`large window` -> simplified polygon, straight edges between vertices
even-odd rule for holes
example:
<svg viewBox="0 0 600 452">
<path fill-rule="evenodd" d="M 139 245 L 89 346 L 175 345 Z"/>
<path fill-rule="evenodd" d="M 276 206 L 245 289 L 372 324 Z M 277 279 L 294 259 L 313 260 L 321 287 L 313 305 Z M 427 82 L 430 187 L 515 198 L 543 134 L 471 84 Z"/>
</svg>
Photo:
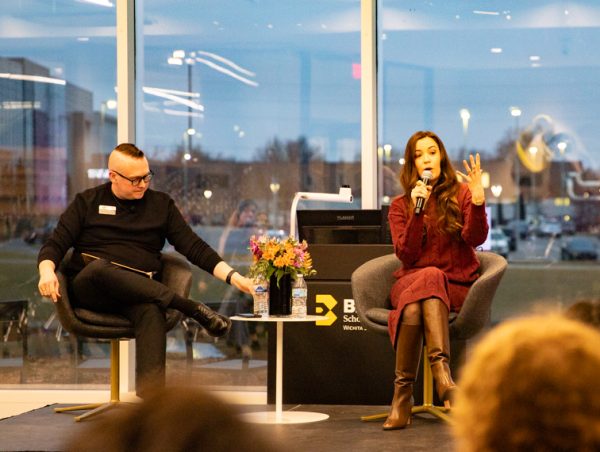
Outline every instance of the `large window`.
<svg viewBox="0 0 600 452">
<path fill-rule="evenodd" d="M 350 185 L 357 200 L 354 205 L 309 204 L 300 208 L 360 207 L 360 1 L 283 1 L 250 2 L 243 0 L 226 2 L 145 0 L 143 12 L 143 68 L 139 69 L 144 108 L 138 114 L 138 141 L 148 153 L 157 176 L 153 186 L 170 192 L 196 231 L 241 272 L 249 266 L 248 238 L 254 233 L 285 234 L 289 232 L 289 210 L 295 191 L 337 192 L 342 184 Z M 172 378 L 192 372 L 192 381 L 210 385 L 231 385 L 262 386 L 266 384 L 266 335 L 261 326 L 250 331 L 247 324 L 234 323 L 230 337 L 216 341 L 202 336 L 191 323 L 187 332 L 176 330 L 171 335 L 168 371 Z M 251 309 L 251 300 L 197 269 L 191 296 L 227 314 Z"/>
<path fill-rule="evenodd" d="M 106 167 L 106 151 L 114 146 L 116 134 L 115 99 L 116 50 L 114 2 L 21 0 L 16 2 L 3 2 L 0 35 L 0 345 L 0 386 L 19 384 L 107 383 L 107 373 L 98 372 L 97 366 L 82 366 L 85 356 L 106 356 L 103 348 L 67 337 L 54 317 L 52 303 L 41 299 L 37 291 L 38 278 L 36 260 L 40 245 L 54 226 L 59 215 L 76 192 L 98 183 L 104 175 L 98 170 Z"/>
<path fill-rule="evenodd" d="M 488 179 L 486 197 L 492 219 L 491 248 L 506 255 L 511 263 L 494 304 L 494 317 L 498 319 L 524 310 L 541 301 L 568 304 L 578 297 L 598 294 L 598 286 L 590 276 L 597 268 L 600 180 L 598 169 L 600 158 L 596 146 L 600 136 L 595 110 L 600 90 L 600 6 L 594 1 L 572 2 L 544 1 L 444 2 L 384 0 L 380 17 L 382 28 L 379 33 L 380 65 L 380 138 L 383 186 L 382 199 L 384 203 L 402 191 L 396 176 L 401 168 L 405 142 L 414 131 L 428 129 L 440 134 L 457 169 L 462 169 L 462 159 L 470 153 L 480 152 Z"/>
<path fill-rule="evenodd" d="M 598 293 L 597 265 L 600 183 L 595 107 L 599 99 L 600 7 L 593 0 L 569 2 L 551 0 L 474 2 L 466 1 L 381 0 L 378 4 L 377 54 L 378 72 L 379 203 L 386 204 L 402 191 L 397 181 L 407 138 L 418 129 L 432 129 L 442 137 L 457 168 L 469 153 L 480 152 L 489 181 L 486 195 L 493 226 L 491 249 L 506 255 L 511 263 L 493 304 L 495 321 L 522 311 L 543 300 L 565 304 Z M 359 208 L 361 201 L 361 53 L 361 4 L 360 0 L 282 1 L 146 0 L 137 4 L 136 78 L 138 99 L 136 142 L 147 152 L 156 175 L 152 186 L 170 192 L 194 229 L 242 272 L 248 265 L 247 240 L 252 233 L 288 234 L 290 201 L 296 191 L 336 192 L 343 183 L 352 186 L 355 205 L 303 204 L 300 208 Z M 50 303 L 38 296 L 36 258 L 39 247 L 74 194 L 106 180 L 106 157 L 116 143 L 116 0 L 22 0 L 3 4 L 0 32 L 0 221 L 0 377 L 1 385 L 95 383 L 107 384 L 107 349 L 103 343 L 76 340 L 61 330 Z M 261 326 L 251 331 L 238 324 L 229 337 L 214 342 L 189 322 L 168 334 L 168 376 L 215 386 L 264 386 L 266 382 L 266 334 Z M 250 309 L 250 301 L 197 269 L 191 296 L 227 314 Z"/>
</svg>

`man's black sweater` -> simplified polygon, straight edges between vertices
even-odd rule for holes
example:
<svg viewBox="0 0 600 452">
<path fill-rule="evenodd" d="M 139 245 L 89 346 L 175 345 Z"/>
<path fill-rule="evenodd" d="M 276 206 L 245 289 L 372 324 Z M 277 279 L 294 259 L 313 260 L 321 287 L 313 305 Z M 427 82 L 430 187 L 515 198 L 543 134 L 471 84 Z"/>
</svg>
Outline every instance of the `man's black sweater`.
<svg viewBox="0 0 600 452">
<path fill-rule="evenodd" d="M 78 194 L 59 219 L 58 225 L 40 250 L 38 257 L 38 263 L 44 260 L 52 260 L 57 268 L 68 249 L 73 247 L 75 251 L 69 271 L 77 272 L 84 266 L 79 253 L 83 252 L 146 271 L 160 271 L 160 254 L 166 239 L 179 252 L 187 257 L 189 261 L 212 274 L 214 267 L 223 259 L 189 227 L 171 197 L 165 193 L 148 189 L 141 200 L 120 200 L 111 192 L 111 183 L 106 183 Z"/>
</svg>

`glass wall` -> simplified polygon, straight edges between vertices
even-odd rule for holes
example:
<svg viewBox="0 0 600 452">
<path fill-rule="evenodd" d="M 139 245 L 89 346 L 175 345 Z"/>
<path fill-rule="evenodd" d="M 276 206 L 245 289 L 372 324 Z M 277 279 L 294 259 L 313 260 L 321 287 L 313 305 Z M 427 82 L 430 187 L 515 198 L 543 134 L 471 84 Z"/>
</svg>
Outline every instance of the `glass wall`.
<svg viewBox="0 0 600 452">
<path fill-rule="evenodd" d="M 0 32 L 0 343 L 0 388 L 16 384 L 55 384 L 96 381 L 95 372 L 81 370 L 79 358 L 89 353 L 89 344 L 74 340 L 63 333 L 53 314 L 52 303 L 42 299 L 37 292 L 38 277 L 36 259 L 40 245 L 56 223 L 58 216 L 76 192 L 98 183 L 103 175 L 100 169 L 105 168 L 106 149 L 113 147 L 116 139 L 115 90 L 116 43 L 114 2 L 21 0 L 17 2 L 3 2 Z M 107 373 L 99 381 L 107 382 Z"/>
<path fill-rule="evenodd" d="M 599 287 L 596 281 L 599 223 L 600 155 L 595 147 L 600 137 L 595 111 L 600 91 L 600 6 L 594 1 L 564 2 L 543 0 L 475 2 L 469 1 L 432 2 L 416 0 L 383 0 L 381 6 L 379 41 L 380 57 L 380 134 L 381 176 L 384 182 L 381 197 L 384 204 L 402 191 L 396 177 L 401 167 L 405 143 L 415 130 L 434 130 L 442 138 L 456 168 L 462 169 L 462 159 L 469 154 L 480 153 L 487 176 L 486 197 L 493 226 L 489 247 L 507 256 L 511 264 L 495 300 L 494 315 L 496 320 L 539 305 L 570 304 L 575 298 L 597 295 Z"/>
<path fill-rule="evenodd" d="M 352 186 L 355 204 L 325 204 L 306 202 L 298 208 L 360 208 L 360 1 L 274 1 L 252 2 L 241 0 L 226 2 L 183 0 L 175 3 L 163 0 L 146 0 L 143 4 L 143 46 L 143 67 L 138 69 L 144 108 L 138 112 L 138 142 L 149 155 L 156 175 L 152 186 L 170 192 L 194 229 L 232 265 L 244 272 L 249 264 L 248 238 L 253 234 L 288 235 L 290 205 L 296 191 L 337 193 L 342 183 Z M 266 386 L 267 335 L 262 326 L 234 323 L 230 336 L 217 341 L 204 337 L 192 322 L 170 333 L 168 373 L 170 378 L 192 375 L 192 380 L 205 385 Z M 196 268 L 192 296 L 227 314 L 251 310 L 251 300 Z"/>
<path fill-rule="evenodd" d="M 397 179 L 407 138 L 417 129 L 432 129 L 442 137 L 457 168 L 468 153 L 480 152 L 489 181 L 486 196 L 494 231 L 488 247 L 507 256 L 511 264 L 494 302 L 494 317 L 496 321 L 540 303 L 546 307 L 598 292 L 597 261 L 600 188 L 594 106 L 598 103 L 600 8 L 594 1 L 563 2 L 549 0 L 476 2 L 460 1 L 380 0 L 378 11 L 379 202 L 386 205 L 401 192 Z M 138 3 L 137 78 L 140 108 L 137 113 L 137 143 L 147 152 L 156 175 L 152 187 L 170 192 L 194 229 L 232 264 L 243 271 L 248 265 L 247 240 L 252 233 L 288 234 L 290 200 L 296 191 L 337 192 L 342 183 L 352 186 L 355 204 L 304 203 L 300 208 L 359 208 L 361 195 L 360 160 L 360 0 L 282 1 L 147 0 Z M 116 69 L 115 0 L 21 0 L 3 5 L 0 38 L 0 307 L 1 340 L 0 377 L 1 385 L 107 383 L 107 351 L 104 344 L 77 340 L 61 330 L 52 307 L 37 294 L 36 256 L 41 244 L 74 194 L 106 180 L 106 156 L 116 143 Z M 187 322 L 169 334 L 168 372 L 171 379 L 183 376 L 210 386 L 264 386 L 266 382 L 266 334 L 262 326 L 252 330 L 237 327 L 228 338 L 215 341 Z M 191 296 L 226 314 L 249 308 L 249 302 L 197 269 Z"/>
</svg>

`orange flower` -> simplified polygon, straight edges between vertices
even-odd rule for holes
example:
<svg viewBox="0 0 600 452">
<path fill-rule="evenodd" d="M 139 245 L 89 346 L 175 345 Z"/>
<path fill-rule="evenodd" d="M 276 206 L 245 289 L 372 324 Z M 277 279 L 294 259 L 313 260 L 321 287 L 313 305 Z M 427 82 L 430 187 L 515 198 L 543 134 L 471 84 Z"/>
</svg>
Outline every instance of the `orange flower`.
<svg viewBox="0 0 600 452">
<path fill-rule="evenodd" d="M 269 278 L 274 274 L 278 279 L 287 274 L 291 274 L 295 280 L 297 274 L 312 275 L 316 273 L 312 266 L 312 260 L 307 250 L 308 245 L 305 241 L 299 242 L 291 236 L 284 240 L 277 237 L 259 236 L 261 237 L 252 236 L 250 240 L 250 244 L 249 248 L 253 255 L 253 264 L 250 271 L 252 277 L 260 274 Z"/>
<path fill-rule="evenodd" d="M 312 269 L 313 264 L 312 261 L 312 257 L 311 257 L 309 252 L 305 252 L 304 257 L 303 267 L 308 270 Z"/>
<path fill-rule="evenodd" d="M 269 261 L 274 259 L 277 254 L 278 249 L 274 244 L 268 243 L 263 253 L 263 254 L 262 258 Z"/>
<path fill-rule="evenodd" d="M 282 256 L 275 258 L 274 262 L 273 260 L 273 265 L 278 268 L 282 268 L 286 266 L 286 261 L 284 257 Z"/>
</svg>

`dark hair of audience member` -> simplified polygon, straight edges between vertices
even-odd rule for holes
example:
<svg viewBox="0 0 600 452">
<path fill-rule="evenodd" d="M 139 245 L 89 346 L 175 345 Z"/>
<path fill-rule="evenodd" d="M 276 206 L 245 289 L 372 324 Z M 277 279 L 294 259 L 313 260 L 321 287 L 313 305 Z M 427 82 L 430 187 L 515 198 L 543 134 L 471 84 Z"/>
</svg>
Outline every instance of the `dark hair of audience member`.
<svg viewBox="0 0 600 452">
<path fill-rule="evenodd" d="M 569 306 L 565 312 L 566 316 L 571 319 L 578 320 L 600 329 L 600 298 L 595 300 L 581 300 Z"/>
<path fill-rule="evenodd" d="M 566 451 L 591 452 L 600 450 L 600 392 L 597 385 L 600 380 L 600 332 L 578 321 L 571 320 L 562 315 L 550 314 L 505 321 L 483 338 L 473 351 L 463 370 L 453 414 L 457 449 L 462 452 L 539 451 Z"/>
<path fill-rule="evenodd" d="M 124 452 L 192 452 L 199 451 L 222 452 L 255 451 L 273 452 L 280 449 L 238 418 L 234 409 L 220 400 L 202 390 L 170 387 L 157 392 L 140 403 L 116 408 L 101 415 L 97 418 L 89 421 L 89 426 L 70 439 L 64 451 L 71 452 L 93 452 L 97 451 Z"/>
</svg>

